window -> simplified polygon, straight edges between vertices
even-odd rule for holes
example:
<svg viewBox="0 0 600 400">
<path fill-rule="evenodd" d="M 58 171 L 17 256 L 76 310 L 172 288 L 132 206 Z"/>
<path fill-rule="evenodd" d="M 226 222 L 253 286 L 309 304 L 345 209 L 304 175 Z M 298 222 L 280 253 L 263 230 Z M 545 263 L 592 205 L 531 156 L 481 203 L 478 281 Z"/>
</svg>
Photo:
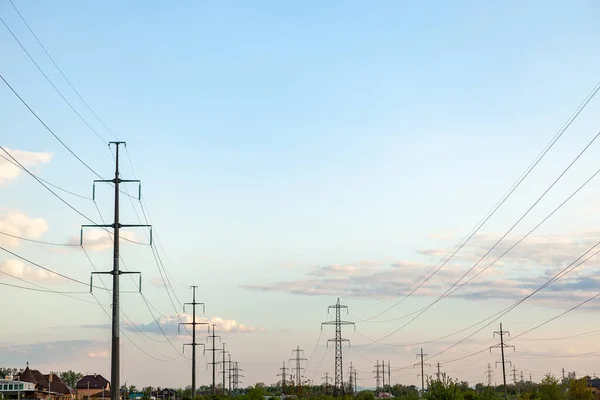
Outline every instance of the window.
<svg viewBox="0 0 600 400">
<path fill-rule="evenodd" d="M 13 384 L 9 384 L 8 386 L 8 390 L 10 391 L 13 390 Z"/>
<path fill-rule="evenodd" d="M 19 387 L 20 390 L 23 390 L 24 386 L 24 384 L 20 384 Z"/>
</svg>

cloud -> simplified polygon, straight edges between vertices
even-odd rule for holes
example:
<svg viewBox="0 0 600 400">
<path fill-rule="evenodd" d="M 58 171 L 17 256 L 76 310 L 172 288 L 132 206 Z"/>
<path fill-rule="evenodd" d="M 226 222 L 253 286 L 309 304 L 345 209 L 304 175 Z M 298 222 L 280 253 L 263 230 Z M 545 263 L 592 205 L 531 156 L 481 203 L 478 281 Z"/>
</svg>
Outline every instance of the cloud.
<svg viewBox="0 0 600 400">
<path fill-rule="evenodd" d="M 62 341 L 43 342 L 23 345 L 11 344 L 0 348 L 0 359 L 8 365 L 23 365 L 25 359 L 33 365 L 45 363 L 49 360 L 56 362 L 62 360 L 79 357 L 83 354 L 91 354 L 98 355 L 107 351 L 108 343 L 103 341 L 89 340 L 66 340 Z"/>
<path fill-rule="evenodd" d="M 439 297 L 457 281 L 456 292 L 452 297 L 480 300 L 493 299 L 505 299 L 514 300 L 530 293 L 580 256 L 600 240 L 600 231 L 574 234 L 534 236 L 528 238 L 504 255 L 507 250 L 519 240 L 520 236 L 510 236 L 486 256 L 489 250 L 502 235 L 491 233 L 480 233 L 433 276 L 431 275 L 438 260 L 448 254 L 451 248 L 434 248 L 417 250 L 416 258 L 429 258 L 429 263 L 412 260 L 400 260 L 383 265 L 369 264 L 328 265 L 308 268 L 304 277 L 294 280 L 255 284 L 242 284 L 244 288 L 260 291 L 285 292 L 290 294 L 377 298 L 402 296 L 410 292 L 420 283 L 427 280 L 413 295 L 423 297 Z M 556 300 L 556 293 L 560 293 L 562 300 L 580 301 L 590 297 L 600 291 L 600 278 L 589 272 L 592 267 L 600 265 L 600 259 L 595 257 L 535 296 L 533 300 Z M 466 272 L 474 266 L 473 271 Z"/>
<path fill-rule="evenodd" d="M 0 271 L 12 275 L 12 276 L 30 281 L 45 281 L 56 280 L 58 276 L 41 269 L 27 266 L 22 262 L 18 260 L 11 259 L 0 262 Z"/>
<path fill-rule="evenodd" d="M 88 355 L 89 358 L 98 358 L 105 359 L 109 357 L 109 352 L 105 351 L 98 351 L 96 352 L 89 352 Z"/>
<path fill-rule="evenodd" d="M 83 246 L 90 251 L 103 251 L 108 249 L 112 249 L 113 245 L 112 236 L 112 230 L 110 233 L 101 229 L 90 229 L 88 230 L 84 230 L 83 237 Z M 135 233 L 131 231 L 124 230 L 120 231 L 121 243 L 122 244 L 128 243 L 128 241 L 137 241 Z M 69 244 L 74 245 L 79 245 L 81 238 L 74 236 L 69 239 Z"/>
<path fill-rule="evenodd" d="M 50 162 L 53 156 L 52 153 L 44 152 L 33 152 L 4 148 L 20 163 L 25 167 L 32 167 Z M 17 165 L 16 165 L 10 157 L 4 158 L 0 156 L 0 185 L 9 180 L 17 178 L 24 171 Z M 0 155 L 5 156 L 4 151 Z"/>
<path fill-rule="evenodd" d="M 10 212 L 0 215 L 0 231 L 4 232 L 10 235 L 18 236 L 33 239 L 39 239 L 48 229 L 48 225 L 45 219 L 39 218 L 31 218 L 25 214 L 20 212 Z M 18 246 L 21 242 L 19 239 L 4 235 L 0 235 L 0 244 L 7 246 L 14 247 Z"/>
<path fill-rule="evenodd" d="M 160 317 L 157 321 L 160 326 L 160 329 L 155 321 L 151 321 L 145 324 L 137 324 L 132 326 L 128 323 L 122 325 L 123 329 L 134 330 L 140 332 L 162 334 L 161 329 L 168 335 L 176 335 L 185 332 L 183 327 L 179 328 L 179 322 L 190 323 L 194 320 L 191 315 L 184 313 L 173 315 L 167 315 Z M 208 326 L 215 324 L 215 332 L 228 333 L 242 333 L 263 332 L 267 331 L 263 328 L 250 326 L 240 323 L 235 320 L 230 320 L 214 316 L 209 318 L 196 317 L 196 322 L 201 323 L 208 323 L 210 325 L 201 325 L 197 327 L 197 330 L 208 329 Z M 79 328 L 100 329 L 107 329 L 111 326 L 107 324 L 100 324 L 98 325 L 80 325 Z"/>
</svg>

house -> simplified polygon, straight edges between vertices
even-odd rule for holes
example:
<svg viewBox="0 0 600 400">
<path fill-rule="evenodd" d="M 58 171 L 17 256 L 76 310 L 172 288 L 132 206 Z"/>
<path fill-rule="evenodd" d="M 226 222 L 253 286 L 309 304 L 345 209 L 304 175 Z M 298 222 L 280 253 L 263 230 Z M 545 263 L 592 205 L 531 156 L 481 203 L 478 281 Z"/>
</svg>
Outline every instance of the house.
<svg viewBox="0 0 600 400">
<path fill-rule="evenodd" d="M 28 365 L 25 370 L 21 371 L 18 375 L 9 379 L 2 380 L 0 393 L 2 393 L 3 397 L 9 399 L 15 398 L 26 399 L 46 399 L 51 398 L 59 400 L 72 400 L 74 397 L 74 393 L 62 380 L 58 375 L 51 373 L 45 375 L 34 369 L 30 369 Z"/>
<path fill-rule="evenodd" d="M 77 394 L 79 398 L 97 398 L 97 395 L 100 395 L 100 398 L 110 398 L 110 382 L 101 375 L 97 374 L 87 375 L 80 379 L 76 384 L 76 388 Z M 108 395 L 105 393 L 108 392 Z"/>
<path fill-rule="evenodd" d="M 595 400 L 600 400 L 600 379 L 596 378 L 594 378 L 586 377 L 588 384 L 588 386 L 594 395 Z"/>
<path fill-rule="evenodd" d="M 175 400 L 177 397 L 177 391 L 173 389 L 167 389 L 169 388 L 160 389 L 160 387 L 157 391 L 153 391 L 151 395 L 154 398 L 161 400 Z"/>
</svg>

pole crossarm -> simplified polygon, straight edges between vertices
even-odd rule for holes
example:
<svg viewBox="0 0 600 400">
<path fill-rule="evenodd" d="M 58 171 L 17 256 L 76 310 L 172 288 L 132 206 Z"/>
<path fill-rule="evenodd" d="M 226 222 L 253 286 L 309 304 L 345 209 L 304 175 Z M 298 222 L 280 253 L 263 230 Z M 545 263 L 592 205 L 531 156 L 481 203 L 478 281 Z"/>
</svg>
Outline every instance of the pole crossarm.
<svg viewBox="0 0 600 400">
<path fill-rule="evenodd" d="M 124 271 L 120 270 L 116 271 L 113 270 L 109 271 L 99 271 L 91 272 L 90 279 L 90 292 L 91 294 L 94 287 L 93 284 L 93 276 L 96 275 L 113 275 L 118 274 L 116 275 L 131 274 L 139 274 L 139 290 L 136 292 L 121 292 L 124 293 L 142 293 L 142 276 L 141 272 L 133 271 Z"/>
<path fill-rule="evenodd" d="M 80 246 L 83 246 L 83 240 L 84 228 L 113 228 L 111 229 L 120 228 L 149 228 L 149 245 L 152 246 L 153 244 L 153 232 L 152 225 L 144 224 L 128 224 L 114 223 L 112 224 L 87 224 L 81 225 L 80 238 Z"/>
</svg>

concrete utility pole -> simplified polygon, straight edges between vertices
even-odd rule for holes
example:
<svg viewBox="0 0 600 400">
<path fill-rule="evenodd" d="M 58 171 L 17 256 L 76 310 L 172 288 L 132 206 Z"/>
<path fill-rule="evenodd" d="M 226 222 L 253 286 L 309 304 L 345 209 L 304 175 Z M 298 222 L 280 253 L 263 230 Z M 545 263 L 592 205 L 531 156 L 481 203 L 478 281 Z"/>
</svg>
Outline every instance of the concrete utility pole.
<svg viewBox="0 0 600 400">
<path fill-rule="evenodd" d="M 502 327 L 502 323 L 500 323 L 500 331 L 494 332 L 494 338 L 497 334 L 500 338 L 500 344 L 490 347 L 490 353 L 493 348 L 500 348 L 501 350 L 503 378 L 504 390 L 504 396 L 505 400 L 508 400 L 508 395 L 506 379 L 505 359 L 504 350 L 506 348 L 512 347 L 514 350 L 514 346 L 509 346 L 504 343 L 504 336 L 506 335 L 510 336 L 510 333 L 507 331 L 503 331 Z M 508 362 L 512 367 L 512 364 L 509 360 Z M 498 363 L 496 361 L 496 366 Z"/>
<path fill-rule="evenodd" d="M 234 372 L 234 368 L 232 366 L 231 354 L 229 352 L 228 357 L 228 386 L 229 396 L 231 396 L 232 384 L 232 373 Z"/>
<path fill-rule="evenodd" d="M 335 331 L 336 335 L 334 339 L 329 339 L 328 342 L 335 342 L 335 377 L 334 396 L 344 396 L 345 390 L 343 383 L 343 377 L 342 342 L 349 342 L 349 340 L 342 337 L 342 325 L 354 325 L 354 322 L 342 321 L 341 318 L 341 309 L 348 309 L 348 307 L 340 304 L 340 300 L 338 297 L 336 304 L 328 307 L 328 311 L 333 308 L 336 312 L 336 317 L 335 321 L 330 321 L 322 323 L 322 325 L 335 325 Z"/>
<path fill-rule="evenodd" d="M 282 368 L 279 369 L 282 371 L 282 372 L 276 376 L 281 376 L 282 378 L 282 394 L 286 395 L 285 394 L 285 393 L 287 378 L 288 375 L 286 371 L 288 370 L 286 367 L 286 365 L 285 360 L 282 364 Z M 290 378 L 291 380 L 291 376 L 290 374 Z"/>
<path fill-rule="evenodd" d="M 390 393 L 392 392 L 391 377 L 391 371 L 390 360 L 388 360 L 388 384 L 390 389 Z"/>
<path fill-rule="evenodd" d="M 192 325 L 192 343 L 184 344 L 184 350 L 186 345 L 192 346 L 192 400 L 194 400 L 196 395 L 196 346 L 200 345 L 204 347 L 204 343 L 197 343 L 196 338 L 196 325 L 209 325 L 209 322 L 196 322 L 196 306 L 200 304 L 203 308 L 203 314 L 205 311 L 205 307 L 204 303 L 196 303 L 196 294 L 197 286 L 191 286 L 193 293 L 193 301 L 190 303 L 183 303 L 183 312 L 185 313 L 185 305 L 191 305 L 193 310 L 192 313 L 192 322 L 188 323 L 180 323 L 179 326 L 184 325 Z"/>
<path fill-rule="evenodd" d="M 216 395 L 216 366 L 219 362 L 216 362 L 216 354 L 220 349 L 216 348 L 216 344 L 215 342 L 218 337 L 220 342 L 220 336 L 215 336 L 215 324 L 212 324 L 212 335 L 207 336 L 207 340 L 212 340 L 212 348 L 206 350 L 212 352 L 212 362 L 207 364 L 212 365 L 212 389 L 213 395 Z"/>
<path fill-rule="evenodd" d="M 124 180 L 119 178 L 119 146 L 122 144 L 126 146 L 126 142 L 116 141 L 114 142 L 109 142 L 109 147 L 114 144 L 116 149 L 115 166 L 115 178 L 111 180 L 94 180 L 93 191 L 93 200 L 95 200 L 95 184 L 99 182 L 104 183 L 114 183 L 114 220 L 113 224 L 90 225 L 81 225 L 80 245 L 83 246 L 83 234 L 84 228 L 94 227 L 105 228 L 112 228 L 114 237 L 113 242 L 113 269 L 109 272 L 92 272 L 92 278 L 90 282 L 90 292 L 93 288 L 93 274 L 109 274 L 113 276 L 112 299 L 112 329 L 111 352 L 111 387 L 115 388 L 111 392 L 111 400 L 120 400 L 120 300 L 119 296 L 120 292 L 119 279 L 121 274 L 140 274 L 139 290 L 141 294 L 141 272 L 122 271 L 119 269 L 120 253 L 120 228 L 139 227 L 150 228 L 150 245 L 152 245 L 152 229 L 150 225 L 128 224 L 120 224 L 119 195 L 120 191 L 119 187 L 121 183 L 135 182 L 139 184 L 138 191 L 138 199 L 141 199 L 141 185 L 139 180 Z"/>
<path fill-rule="evenodd" d="M 354 369 L 354 390 L 356 396 L 357 393 L 357 371 L 358 370 Z"/>
<path fill-rule="evenodd" d="M 437 375 L 437 380 L 440 381 L 441 371 L 441 366 L 439 362 L 437 364 L 437 370 L 436 377 Z"/>
<path fill-rule="evenodd" d="M 296 366 L 292 369 L 295 373 L 296 377 L 296 384 L 298 391 L 302 384 L 301 377 L 301 372 L 305 370 L 301 367 L 301 361 L 307 361 L 307 359 L 305 358 L 301 358 L 300 356 L 303 351 L 297 345 L 297 349 L 293 350 L 292 354 L 296 353 L 296 357 L 289 360 L 291 361 L 295 361 L 296 362 Z"/>
<path fill-rule="evenodd" d="M 381 369 L 382 367 L 382 391 L 385 392 L 385 378 L 386 374 L 385 369 L 385 363 L 382 359 Z"/>
<path fill-rule="evenodd" d="M 414 365 L 415 367 L 419 365 L 420 365 L 421 370 L 421 374 L 417 376 L 420 376 L 422 381 L 422 393 L 424 393 L 425 381 L 424 366 L 426 365 L 431 368 L 431 365 L 423 362 L 427 356 L 428 355 L 423 353 L 423 349 L 421 349 L 420 353 L 417 354 L 417 358 L 420 358 L 420 363 Z"/>
</svg>

